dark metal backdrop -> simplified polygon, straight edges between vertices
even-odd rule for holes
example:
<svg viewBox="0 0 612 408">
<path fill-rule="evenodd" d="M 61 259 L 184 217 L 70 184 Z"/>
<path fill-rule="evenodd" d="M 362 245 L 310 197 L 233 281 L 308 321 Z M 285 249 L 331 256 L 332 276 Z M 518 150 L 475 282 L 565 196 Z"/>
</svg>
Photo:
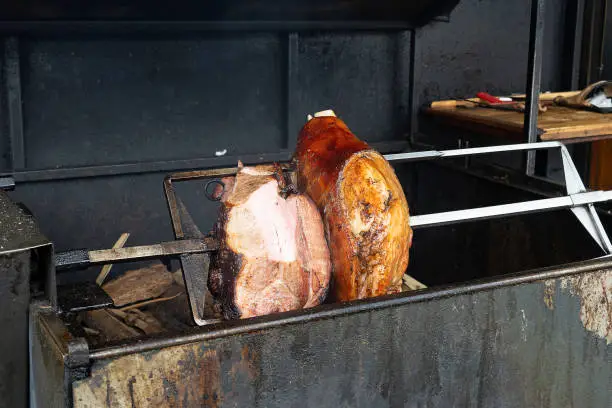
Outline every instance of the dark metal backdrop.
<svg viewBox="0 0 612 408">
<path fill-rule="evenodd" d="M 175 27 L 158 27 L 156 34 L 135 28 L 134 32 L 85 26 L 77 33 L 61 26 L 48 30 L 44 24 L 19 31 L 5 30 L 3 61 L 2 124 L 0 169 L 14 173 L 19 185 L 14 197 L 34 210 L 42 228 L 60 250 L 78 247 L 109 247 L 123 231 L 129 231 L 134 244 L 172 238 L 162 193 L 159 187 L 164 175 L 171 170 L 234 165 L 238 158 L 251 162 L 288 158 L 305 113 L 332 106 L 358 134 L 385 152 L 404 149 L 410 129 L 410 112 L 418 110 L 424 100 L 470 95 L 480 90 L 511 92 L 524 89 L 529 23 L 528 0 L 515 3 L 463 0 L 453 13 L 453 22 L 435 24 L 418 31 L 417 38 L 408 30 L 381 26 L 365 31 L 336 30 L 324 32 L 215 32 L 197 27 L 174 33 Z M 556 89 L 560 81 L 556 72 L 561 60 L 564 0 L 549 0 L 546 15 L 543 66 L 543 89 Z M 214 152 L 228 149 L 226 155 L 218 158 Z M 415 55 L 414 70 L 410 69 L 410 55 Z M 409 88 L 411 73 L 414 77 L 414 89 Z"/>
<path fill-rule="evenodd" d="M 187 22 L 200 21 L 211 24 L 219 22 L 218 27 L 227 27 L 227 22 L 239 25 L 248 22 L 258 23 L 263 27 L 272 23 L 288 22 L 293 25 L 297 22 L 307 24 L 322 22 L 347 22 L 351 25 L 355 22 L 371 22 L 375 24 L 389 21 L 404 25 L 423 25 L 433 18 L 447 14 L 455 7 L 459 0 L 415 0 L 408 2 L 399 0 L 359 1 L 319 0 L 295 0 L 291 1 L 275 0 L 262 0 L 254 2 L 249 0 L 228 0 L 221 2 L 205 2 L 186 0 L 176 0 L 170 5 L 167 1 L 159 0 L 150 1 L 142 0 L 133 0 L 129 2 L 118 0 L 92 0 L 85 3 L 73 0 L 25 0 L 18 3 L 3 3 L 0 7 L 0 21 L 21 22 L 56 20 L 88 22 L 104 20 L 118 22 L 143 22 L 158 21 Z"/>
<path fill-rule="evenodd" d="M 52 250 L 51 243 L 40 232 L 33 218 L 9 199 L 5 192 L 0 190 L 0 325 L 4 331 L 0 339 L 0 350 L 3 350 L 0 359 L 0 407 L 25 407 L 28 402 L 28 360 L 29 353 L 28 340 L 28 316 L 31 294 L 45 297 L 48 304 L 53 304 L 55 296 L 55 281 L 51 272 Z"/>
</svg>

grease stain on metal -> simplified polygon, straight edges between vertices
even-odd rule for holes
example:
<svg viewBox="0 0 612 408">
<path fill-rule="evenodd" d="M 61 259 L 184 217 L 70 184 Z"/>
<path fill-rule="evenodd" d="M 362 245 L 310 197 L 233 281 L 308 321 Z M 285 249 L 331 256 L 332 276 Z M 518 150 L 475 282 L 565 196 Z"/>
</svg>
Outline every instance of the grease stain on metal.
<svg viewBox="0 0 612 408">
<path fill-rule="evenodd" d="M 525 313 L 525 309 L 521 309 L 521 336 L 523 341 L 526 342 L 527 340 L 527 332 L 526 332 L 528 324 Z"/>
<path fill-rule="evenodd" d="M 168 396 L 172 398 L 178 398 L 178 390 L 176 384 L 172 381 L 166 378 L 162 378 L 163 387 L 164 389 L 164 393 Z"/>
<path fill-rule="evenodd" d="M 93 376 L 91 380 L 93 385 L 94 385 L 97 387 L 101 387 L 103 384 L 103 377 L 101 376 L 95 375 L 97 376 Z"/>
<path fill-rule="evenodd" d="M 548 309 L 550 310 L 554 310 L 554 297 L 556 290 L 557 282 L 554 280 L 548 280 L 544 282 L 544 302 Z"/>
<path fill-rule="evenodd" d="M 163 407 L 190 406 L 219 407 L 225 399 L 222 380 L 229 372 L 231 378 L 256 382 L 261 373 L 259 353 L 246 345 L 230 352 L 229 361 L 233 360 L 231 366 L 222 369 L 220 352 L 215 349 L 207 349 L 200 344 L 192 344 L 187 346 L 165 348 L 152 353 L 133 354 L 120 357 L 110 361 L 97 363 L 92 366 L 91 377 L 74 383 L 73 391 L 75 407 L 85 407 L 98 406 L 100 401 L 106 401 L 109 407 L 154 406 Z M 231 390 L 239 394 L 240 390 Z"/>
<path fill-rule="evenodd" d="M 132 408 L 136 408 L 136 404 L 134 398 L 134 384 L 136 381 L 136 379 L 133 375 L 128 381 L 128 386 L 130 398 L 131 406 Z"/>
</svg>

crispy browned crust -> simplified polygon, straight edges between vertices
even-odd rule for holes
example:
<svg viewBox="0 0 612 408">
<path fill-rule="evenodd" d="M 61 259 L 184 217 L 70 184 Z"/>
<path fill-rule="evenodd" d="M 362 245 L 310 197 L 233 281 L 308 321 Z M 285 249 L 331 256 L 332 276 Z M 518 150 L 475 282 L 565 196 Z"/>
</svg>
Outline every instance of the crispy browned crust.
<svg viewBox="0 0 612 408">
<path fill-rule="evenodd" d="M 219 216 L 212 232 L 219 241 L 219 250 L 211 258 L 208 280 L 208 288 L 213 297 L 220 307 L 225 319 L 235 319 L 240 317 L 241 312 L 234 302 L 236 278 L 241 270 L 243 261 L 242 255 L 235 252 L 227 243 L 226 226 L 228 221 L 229 209 L 225 205 L 221 205 L 219 212 Z"/>
<path fill-rule="evenodd" d="M 409 222 L 409 209 L 403 190 L 392 168 L 382 156 L 356 137 L 341 120 L 335 117 L 320 117 L 310 120 L 300 133 L 295 158 L 297 162 L 299 188 L 313 199 L 323 217 L 333 265 L 333 282 L 330 293 L 334 299 L 343 301 L 400 292 L 402 277 L 408 264 L 412 233 Z"/>
</svg>

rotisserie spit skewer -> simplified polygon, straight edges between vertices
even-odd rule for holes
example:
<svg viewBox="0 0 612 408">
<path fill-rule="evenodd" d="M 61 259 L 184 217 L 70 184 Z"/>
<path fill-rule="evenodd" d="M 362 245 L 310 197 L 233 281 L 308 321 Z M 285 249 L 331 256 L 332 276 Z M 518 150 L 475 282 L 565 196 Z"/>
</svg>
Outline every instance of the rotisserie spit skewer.
<svg viewBox="0 0 612 408">
<path fill-rule="evenodd" d="M 177 256 L 185 254 L 190 254 L 210 252 L 218 249 L 218 244 L 216 240 L 211 238 L 204 238 L 200 239 L 193 239 L 179 240 L 149 245 L 108 249 L 96 250 L 73 250 L 57 253 L 55 257 L 55 268 L 60 270 L 65 269 L 82 268 L 95 265 L 101 265 L 111 263 L 131 262 L 141 260 Z"/>
<path fill-rule="evenodd" d="M 612 201 L 612 192 L 591 191 L 587 192 L 565 146 L 558 142 L 544 142 L 540 143 L 519 144 L 441 151 L 424 151 L 384 155 L 389 162 L 408 162 L 514 151 L 523 151 L 543 149 L 559 149 L 562 156 L 566 182 L 567 195 L 559 197 L 508 204 L 433 214 L 414 215 L 410 218 L 412 227 L 419 229 L 431 226 L 452 224 L 522 214 L 567 208 L 572 210 L 585 228 L 607 255 L 612 253 L 610 241 L 594 209 L 593 203 L 608 201 Z M 202 313 L 204 301 L 203 297 L 194 295 L 206 291 L 206 279 L 194 279 L 202 274 L 202 267 L 195 257 L 207 257 L 208 252 L 216 250 L 218 244 L 214 239 L 206 238 L 199 231 L 174 191 L 173 182 L 193 180 L 204 180 L 233 175 L 237 172 L 236 168 L 182 172 L 170 175 L 165 179 L 164 185 L 177 241 L 133 248 L 125 248 L 119 251 L 106 250 L 98 251 L 72 251 L 56 254 L 56 266 L 60 269 L 72 267 L 86 267 L 93 263 L 102 264 L 106 262 L 116 263 L 147 258 L 166 257 L 180 257 L 194 320 L 199 325 L 209 324 L 217 320 L 210 320 Z M 284 168 L 288 169 L 287 163 L 283 163 Z M 95 254 L 90 258 L 90 252 Z"/>
<path fill-rule="evenodd" d="M 585 205 L 601 202 L 612 201 L 612 191 L 592 191 L 553 198 L 535 200 L 516 203 L 422 215 L 411 217 L 411 224 L 414 229 L 452 224 L 546 211 L 572 208 L 576 206 Z M 218 244 L 212 237 L 203 239 L 187 239 L 142 246 L 87 251 L 83 250 L 75 250 L 57 253 L 55 257 L 56 268 L 63 269 L 82 267 L 99 264 L 126 262 L 186 254 L 211 252 L 218 250 Z"/>
</svg>

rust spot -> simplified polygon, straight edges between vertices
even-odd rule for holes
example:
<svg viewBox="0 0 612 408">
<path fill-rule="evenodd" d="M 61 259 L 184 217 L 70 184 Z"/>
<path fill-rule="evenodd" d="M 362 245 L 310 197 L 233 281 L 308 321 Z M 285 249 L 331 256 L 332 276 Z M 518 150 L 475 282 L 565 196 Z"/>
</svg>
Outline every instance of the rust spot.
<svg viewBox="0 0 612 408">
<path fill-rule="evenodd" d="M 232 365 L 230 372 L 232 379 L 236 379 L 237 375 L 244 374 L 248 375 L 249 379 L 253 380 L 257 379 L 260 375 L 259 368 L 259 355 L 255 352 L 251 350 L 246 345 L 241 348 L 241 357 L 240 361 Z"/>
<path fill-rule="evenodd" d="M 580 300 L 580 318 L 585 328 L 600 337 L 606 339 L 608 345 L 612 342 L 612 271 L 604 271 L 568 277 L 561 279 L 561 289 L 569 291 L 572 295 L 577 296 Z"/>
<path fill-rule="evenodd" d="M 220 361 L 216 350 L 207 350 L 200 354 L 198 345 L 162 349 L 147 359 L 140 354 L 124 356 L 103 364 L 95 364 L 90 378 L 76 382 L 73 389 L 75 406 L 99 406 L 105 404 L 110 407 L 134 407 L 151 406 L 160 407 L 193 406 L 216 407 L 223 403 L 223 393 L 220 382 Z"/>
<path fill-rule="evenodd" d="M 222 391 L 220 385 L 220 380 L 221 376 L 220 369 L 220 361 L 216 350 L 208 350 L 200 360 L 198 365 L 200 376 L 197 382 L 197 387 L 193 391 L 192 395 L 187 399 L 178 404 L 180 406 L 189 406 L 194 401 L 198 401 L 204 406 L 217 407 L 222 400 Z M 213 396 L 211 405 L 210 400 L 207 404 L 202 400 L 202 396 L 206 393 Z"/>
</svg>

